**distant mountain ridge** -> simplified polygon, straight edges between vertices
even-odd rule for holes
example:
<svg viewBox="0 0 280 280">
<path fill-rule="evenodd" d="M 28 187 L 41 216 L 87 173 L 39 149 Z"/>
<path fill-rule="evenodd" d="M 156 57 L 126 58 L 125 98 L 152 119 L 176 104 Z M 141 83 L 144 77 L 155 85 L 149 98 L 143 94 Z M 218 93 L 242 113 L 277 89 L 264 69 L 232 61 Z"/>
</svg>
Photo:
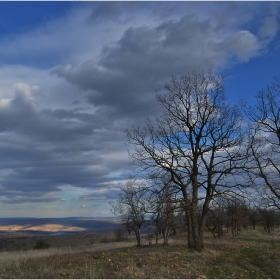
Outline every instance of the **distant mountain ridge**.
<svg viewBox="0 0 280 280">
<path fill-rule="evenodd" d="M 53 218 L 42 218 L 24 217 L 22 218 L 0 218 L 0 233 L 15 232 L 23 232 L 33 234 L 45 234 L 49 235 L 58 234 L 67 234 L 89 232 L 104 232 L 110 231 L 117 227 L 120 223 L 118 219 L 114 217 L 99 218 L 79 217 Z"/>
</svg>

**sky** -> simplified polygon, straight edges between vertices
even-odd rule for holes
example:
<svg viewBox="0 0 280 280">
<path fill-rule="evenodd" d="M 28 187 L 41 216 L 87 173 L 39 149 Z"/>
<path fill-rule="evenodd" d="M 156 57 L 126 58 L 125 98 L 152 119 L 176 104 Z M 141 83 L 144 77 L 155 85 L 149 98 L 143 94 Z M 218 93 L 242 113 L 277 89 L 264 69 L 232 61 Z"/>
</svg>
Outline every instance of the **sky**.
<svg viewBox="0 0 280 280">
<path fill-rule="evenodd" d="M 279 76 L 280 63 L 279 2 L 273 2 L 70 2 L 0 2 L 0 217 L 101 217 L 112 216 L 108 202 L 115 199 L 120 187 L 136 173 L 127 152 L 129 148 L 124 129 L 144 124 L 146 117 L 154 118 L 162 112 L 154 94 L 164 92 L 164 87 L 173 76 L 181 76 L 193 71 L 205 71 L 212 69 L 213 73 L 225 76 L 225 92 L 230 102 L 238 104 L 240 98 L 252 104 L 256 93 Z"/>
</svg>

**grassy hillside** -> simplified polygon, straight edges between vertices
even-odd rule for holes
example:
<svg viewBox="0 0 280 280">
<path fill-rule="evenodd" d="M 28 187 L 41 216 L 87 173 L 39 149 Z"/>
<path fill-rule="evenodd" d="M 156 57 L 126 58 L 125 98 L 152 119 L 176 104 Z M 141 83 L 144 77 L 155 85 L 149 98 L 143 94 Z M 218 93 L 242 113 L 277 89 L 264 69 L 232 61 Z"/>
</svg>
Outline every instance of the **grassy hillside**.
<svg viewBox="0 0 280 280">
<path fill-rule="evenodd" d="M 200 253 L 188 249 L 186 243 L 186 237 L 183 233 L 176 237 L 172 237 L 169 247 L 160 245 L 147 247 L 136 248 L 134 242 L 125 242 L 85 245 L 80 238 L 80 243 L 76 240 L 75 246 L 69 247 L 51 248 L 43 250 L 36 250 L 5 252 L 0 252 L 0 278 L 7 278 L 123 278 L 239 278 L 280 278 L 280 233 L 276 230 L 269 235 L 261 229 L 255 230 L 250 229 L 246 231 L 242 231 L 236 238 L 228 235 L 220 239 L 215 239 L 207 234 L 205 241 L 205 249 Z"/>
<path fill-rule="evenodd" d="M 108 242 L 113 239 L 113 235 L 100 234 L 96 233 L 89 234 L 78 234 L 68 235 L 48 236 L 50 235 L 42 236 L 21 236 L 17 237 L 17 236 L 10 238 L 5 237 L 0 237 L 0 251 L 24 251 L 33 249 L 39 240 L 44 240 L 48 244 L 49 244 L 51 248 L 59 248 L 81 246 L 90 246 L 93 244 L 100 243 L 100 241 L 107 239 Z"/>
</svg>

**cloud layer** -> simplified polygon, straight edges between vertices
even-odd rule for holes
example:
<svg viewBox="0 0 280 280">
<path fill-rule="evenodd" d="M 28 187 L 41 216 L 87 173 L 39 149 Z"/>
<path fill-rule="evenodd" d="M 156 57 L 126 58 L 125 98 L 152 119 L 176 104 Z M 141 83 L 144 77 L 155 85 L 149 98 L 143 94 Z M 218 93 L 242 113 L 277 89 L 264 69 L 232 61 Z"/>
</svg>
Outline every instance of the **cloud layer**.
<svg viewBox="0 0 280 280">
<path fill-rule="evenodd" d="M 259 56 L 268 51 L 269 45 L 277 36 L 279 27 L 277 3 L 252 3 L 226 2 L 222 3 L 190 2 L 87 2 L 73 4 L 72 8 L 62 16 L 20 33 L 0 38 L 0 73 L 3 77 L 0 81 L 0 149 L 1 158 L 0 167 L 0 202 L 8 204 L 44 202 L 49 203 L 61 202 L 65 203 L 72 202 L 75 207 L 87 208 L 89 201 L 98 208 L 100 204 L 114 198 L 119 188 L 132 172 L 124 130 L 132 125 L 141 125 L 148 116 L 157 116 L 161 110 L 155 100 L 155 92 L 161 92 L 172 75 L 182 75 L 188 71 L 212 69 L 219 72 Z M 73 197 L 67 199 L 67 186 L 81 190 Z M 91 209 L 86 215 L 92 215 Z"/>
</svg>

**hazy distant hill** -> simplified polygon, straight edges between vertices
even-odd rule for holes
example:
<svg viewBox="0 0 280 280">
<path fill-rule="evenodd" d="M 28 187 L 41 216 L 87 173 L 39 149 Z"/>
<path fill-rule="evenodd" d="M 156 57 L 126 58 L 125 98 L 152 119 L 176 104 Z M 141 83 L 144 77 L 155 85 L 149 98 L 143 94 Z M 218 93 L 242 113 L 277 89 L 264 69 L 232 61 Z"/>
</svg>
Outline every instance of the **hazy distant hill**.
<svg viewBox="0 0 280 280">
<path fill-rule="evenodd" d="M 90 231 L 99 232 L 114 230 L 113 229 L 119 225 L 118 219 L 112 217 L 110 218 L 96 218 L 74 217 L 69 217 L 65 218 L 0 218 L 0 234 L 7 234 L 7 232 L 13 233 L 18 232 L 33 234 L 46 234 L 51 235 L 64 234 L 81 233 Z"/>
</svg>

